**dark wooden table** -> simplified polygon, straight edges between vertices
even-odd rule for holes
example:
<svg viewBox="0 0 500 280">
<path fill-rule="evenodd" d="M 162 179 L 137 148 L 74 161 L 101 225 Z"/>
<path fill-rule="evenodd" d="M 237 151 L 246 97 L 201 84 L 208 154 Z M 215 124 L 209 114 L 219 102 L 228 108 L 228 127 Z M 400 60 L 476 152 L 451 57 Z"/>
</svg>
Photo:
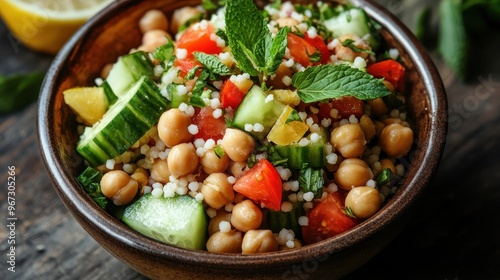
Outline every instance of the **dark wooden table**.
<svg viewBox="0 0 500 280">
<path fill-rule="evenodd" d="M 433 55 L 447 89 L 449 104 L 449 130 L 446 147 L 441 166 L 424 200 L 420 215 L 409 223 L 408 227 L 385 249 L 368 263 L 347 277 L 347 279 L 436 279 L 500 279 L 500 74 L 498 48 L 500 44 L 500 34 L 493 34 L 487 37 L 476 39 L 481 48 L 473 52 L 472 79 L 465 83 L 456 78 L 437 56 Z M 61 203 L 50 183 L 39 152 L 35 124 L 38 105 L 34 103 L 19 112 L 0 116 L 0 216 L 2 220 L 0 228 L 0 279 L 144 279 L 139 274 L 112 256 L 91 238 L 76 222 Z M 47 69 L 53 57 L 35 53 L 17 44 L 9 34 L 4 25 L 0 22 L 0 74 L 7 74 Z M 16 185 L 15 194 L 15 272 L 8 271 L 10 230 L 7 226 L 7 180 L 9 166 L 15 166 Z M 389 7 L 396 12 L 402 12 L 401 6 L 394 5 Z"/>
</svg>

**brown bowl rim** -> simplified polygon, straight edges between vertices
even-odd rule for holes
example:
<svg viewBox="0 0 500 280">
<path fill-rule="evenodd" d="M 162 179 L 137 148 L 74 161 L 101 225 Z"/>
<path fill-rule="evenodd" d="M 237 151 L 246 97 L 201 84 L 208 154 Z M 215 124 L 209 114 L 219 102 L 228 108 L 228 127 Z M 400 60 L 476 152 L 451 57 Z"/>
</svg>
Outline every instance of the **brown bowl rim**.
<svg viewBox="0 0 500 280">
<path fill-rule="evenodd" d="M 415 198 L 428 186 L 438 167 L 445 145 L 447 122 L 447 104 L 445 90 L 436 67 L 425 50 L 408 28 L 393 15 L 380 5 L 371 1 L 353 0 L 349 2 L 364 9 L 370 17 L 375 20 L 398 40 L 406 51 L 419 72 L 429 94 L 430 133 L 428 145 L 425 149 L 424 161 L 419 165 L 414 177 L 398 196 L 392 198 L 380 213 L 365 221 L 354 229 L 329 239 L 294 250 L 252 255 L 228 254 L 216 254 L 205 251 L 192 251 L 162 243 L 146 237 L 123 224 L 98 207 L 84 191 L 76 191 L 70 186 L 78 184 L 75 177 L 61 162 L 60 154 L 55 149 L 57 141 L 50 133 L 54 128 L 54 115 L 52 110 L 55 98 L 52 94 L 60 79 L 61 66 L 78 48 L 79 43 L 92 28 L 109 17 L 117 10 L 124 9 L 135 4 L 133 0 L 124 0 L 113 3 L 83 25 L 57 55 L 48 71 L 42 87 L 38 103 L 37 126 L 38 139 L 42 157 L 55 189 L 67 208 L 75 216 L 79 213 L 83 216 L 82 226 L 94 237 L 94 233 L 85 228 L 95 226 L 101 235 L 107 235 L 107 240 L 119 243 L 156 258 L 161 258 L 167 261 L 177 261 L 204 266 L 224 265 L 228 267 L 273 266 L 278 264 L 295 263 L 322 255 L 332 254 L 357 244 L 384 228 L 394 219 L 409 208 Z"/>
</svg>

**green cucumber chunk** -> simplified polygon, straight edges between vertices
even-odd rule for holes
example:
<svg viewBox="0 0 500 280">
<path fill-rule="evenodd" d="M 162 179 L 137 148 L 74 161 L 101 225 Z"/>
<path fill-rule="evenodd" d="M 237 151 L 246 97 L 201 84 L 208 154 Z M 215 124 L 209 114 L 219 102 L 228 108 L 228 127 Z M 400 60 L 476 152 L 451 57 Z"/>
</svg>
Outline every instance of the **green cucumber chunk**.
<svg viewBox="0 0 500 280">
<path fill-rule="evenodd" d="M 375 22 L 371 20 L 368 16 L 365 11 L 360 8 L 352 8 L 342 12 L 335 17 L 329 19 L 324 22 L 325 27 L 333 33 L 334 37 L 340 37 L 344 35 L 353 34 L 362 38 L 369 33 L 370 35 L 369 43 L 373 52 L 377 50 L 380 44 L 380 40 L 376 29 Z"/>
<path fill-rule="evenodd" d="M 324 145 L 328 142 L 327 131 L 323 128 L 319 133 L 320 139 L 316 142 L 312 142 L 307 145 L 302 146 L 297 143 L 292 144 L 284 146 L 276 145 L 274 149 L 282 158 L 288 158 L 287 164 L 288 168 L 293 169 L 301 169 L 305 165 L 314 168 L 321 168 L 325 166 L 325 161 L 326 161 L 324 149 Z M 310 138 L 310 135 L 307 137 Z"/>
<path fill-rule="evenodd" d="M 126 93 L 127 89 L 144 75 L 151 79 L 155 80 L 154 70 L 154 66 L 148 56 L 148 54 L 142 51 L 138 51 L 133 53 L 121 56 L 113 66 L 105 82 L 116 96 L 119 97 Z M 107 92 L 106 95 L 110 95 Z"/>
<path fill-rule="evenodd" d="M 126 208 L 123 214 L 122 221 L 133 229 L 156 240 L 169 244 L 189 249 L 195 249 L 200 250 L 204 249 L 207 239 L 207 231 L 208 221 L 202 204 L 189 196 L 178 196 L 171 198 L 160 197 L 156 198 L 150 194 L 146 194 L 131 205 Z"/>
<path fill-rule="evenodd" d="M 305 215 L 305 211 L 303 207 L 303 202 L 296 201 L 292 203 L 292 210 L 288 212 L 270 210 L 267 217 L 271 231 L 275 233 L 279 233 L 283 229 L 289 229 L 294 232 L 296 237 L 301 237 L 301 227 L 297 220 L 301 217 Z"/>
<path fill-rule="evenodd" d="M 241 103 L 236 110 L 233 122 L 233 125 L 237 128 L 244 130 L 245 124 L 262 124 L 265 129 L 261 132 L 250 131 L 249 133 L 259 138 L 265 137 L 277 120 L 285 108 L 285 105 L 276 100 L 266 100 L 268 95 L 258 86 L 253 86 L 244 97 Z"/>
<path fill-rule="evenodd" d="M 161 95 L 160 91 L 155 83 L 145 76 L 143 76 L 122 96 L 112 105 L 104 115 L 102 119 L 91 127 L 86 129 L 77 145 L 77 150 L 88 163 L 92 166 L 97 166 L 105 163 L 107 159 L 111 159 L 125 152 L 149 130 L 157 123 L 162 113 L 167 109 L 168 103 L 167 99 Z"/>
</svg>

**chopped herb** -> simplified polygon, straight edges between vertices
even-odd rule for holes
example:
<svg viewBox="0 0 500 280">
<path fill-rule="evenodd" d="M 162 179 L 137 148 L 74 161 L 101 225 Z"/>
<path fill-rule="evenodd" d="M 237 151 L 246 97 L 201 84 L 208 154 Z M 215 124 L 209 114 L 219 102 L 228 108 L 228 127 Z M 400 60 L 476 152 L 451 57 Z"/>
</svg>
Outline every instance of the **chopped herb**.
<svg viewBox="0 0 500 280">
<path fill-rule="evenodd" d="M 320 198 L 323 192 L 324 178 L 324 173 L 323 169 L 318 169 L 307 167 L 303 167 L 299 172 L 299 176 L 298 181 L 300 190 L 305 193 L 309 192 L 313 192 L 315 198 Z"/>
<path fill-rule="evenodd" d="M 353 218 L 357 218 L 352 211 L 353 210 L 349 207 L 344 207 L 345 214 L 350 217 Z"/>
<path fill-rule="evenodd" d="M 287 124 L 293 121 L 302 121 L 302 120 L 300 116 L 296 110 L 292 110 L 292 111 L 285 122 L 285 124 Z"/>
<path fill-rule="evenodd" d="M 342 42 L 342 46 L 347 47 L 353 51 L 357 53 L 362 53 L 362 52 L 370 54 L 375 54 L 370 50 L 368 50 L 362 49 L 358 47 L 354 44 L 355 42 L 354 40 L 350 39 L 346 39 Z"/>
<path fill-rule="evenodd" d="M 375 179 L 377 186 L 381 186 L 391 182 L 394 177 L 394 173 L 388 167 L 380 172 Z"/>
<path fill-rule="evenodd" d="M 103 175 L 95 169 L 91 167 L 87 167 L 77 178 L 77 181 L 82 185 L 84 189 L 89 195 L 101 208 L 105 209 L 108 201 L 106 197 L 102 194 L 101 189 L 100 182 Z"/>
<path fill-rule="evenodd" d="M 158 60 L 166 62 L 171 60 L 174 56 L 175 47 L 173 42 L 172 41 L 169 37 L 165 37 L 168 39 L 167 43 L 161 46 L 156 48 L 153 54 L 153 57 Z"/>
<path fill-rule="evenodd" d="M 220 145 L 218 145 L 214 147 L 214 151 L 216 155 L 218 158 L 222 158 L 225 154 L 224 150 L 223 149 Z"/>
</svg>

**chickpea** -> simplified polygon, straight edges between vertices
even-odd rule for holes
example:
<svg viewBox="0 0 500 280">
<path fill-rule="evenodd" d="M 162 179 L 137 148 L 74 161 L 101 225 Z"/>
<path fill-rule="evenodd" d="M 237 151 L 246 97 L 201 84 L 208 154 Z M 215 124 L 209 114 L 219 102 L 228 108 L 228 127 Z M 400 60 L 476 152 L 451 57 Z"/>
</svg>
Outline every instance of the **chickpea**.
<svg viewBox="0 0 500 280">
<path fill-rule="evenodd" d="M 211 218 L 209 222 L 208 229 L 209 236 L 210 236 L 219 231 L 219 226 L 220 222 L 225 221 L 230 222 L 231 217 L 231 213 L 227 212 L 224 208 L 220 208 L 222 209 L 217 210 L 217 215 L 212 218 Z"/>
<path fill-rule="evenodd" d="M 169 182 L 169 178 L 171 174 L 168 167 L 168 160 L 156 159 L 153 163 L 153 164 L 150 171 L 151 178 L 156 181 L 161 183 L 165 183 Z"/>
<path fill-rule="evenodd" d="M 341 162 L 334 176 L 336 184 L 341 188 L 345 190 L 350 190 L 354 187 L 362 186 L 366 185 L 367 181 L 373 178 L 374 176 L 373 172 L 370 168 L 367 163 L 360 159 L 356 158 L 352 158 L 350 159 L 346 159 Z"/>
<path fill-rule="evenodd" d="M 299 22 L 296 20 L 292 18 L 278 18 L 276 21 L 279 27 L 286 27 L 284 26 L 293 27 L 299 25 Z"/>
<path fill-rule="evenodd" d="M 377 120 L 374 120 L 373 122 L 375 126 L 376 134 L 377 136 L 381 136 L 380 135 L 382 131 L 385 126 L 386 125 L 382 122 Z"/>
<path fill-rule="evenodd" d="M 363 131 L 364 137 L 365 135 L 365 139 L 368 143 L 376 134 L 376 131 L 375 126 L 371 118 L 366 115 L 363 115 L 360 119 L 359 123 Z"/>
<path fill-rule="evenodd" d="M 168 168 L 173 176 L 177 178 L 181 176 L 187 175 L 193 172 L 198 168 L 199 162 L 199 158 L 196 153 L 195 146 L 191 143 L 181 143 L 171 148 L 170 152 L 167 159 Z"/>
<path fill-rule="evenodd" d="M 247 232 L 251 230 L 259 228 L 262 222 L 263 217 L 262 212 L 259 207 L 258 207 L 250 200 L 245 200 L 241 202 L 236 204 L 233 208 L 231 218 L 231 224 L 237 229 L 243 232 Z"/>
<path fill-rule="evenodd" d="M 337 59 L 347 61 L 354 61 L 355 58 L 359 56 L 365 59 L 368 57 L 369 53 L 365 52 L 356 52 L 346 46 L 343 46 L 342 43 L 347 40 L 354 40 L 353 45 L 361 49 L 366 50 L 371 50 L 371 48 L 366 41 L 360 39 L 357 35 L 351 34 L 347 34 L 339 37 L 339 43 L 335 47 L 334 51 L 337 57 Z"/>
<path fill-rule="evenodd" d="M 149 180 L 148 179 L 149 175 L 147 171 L 143 168 L 138 168 L 129 176 L 133 179 L 138 182 L 139 186 L 143 187 L 147 185 Z"/>
<path fill-rule="evenodd" d="M 294 249 L 302 247 L 302 243 L 296 238 L 294 238 L 293 243 L 294 241 L 294 246 L 291 248 L 286 245 L 286 244 L 284 245 L 280 245 L 279 247 L 279 251 L 289 250 L 290 249 Z"/>
<path fill-rule="evenodd" d="M 232 175 L 236 178 L 239 178 L 244 172 L 247 166 L 246 162 L 239 162 L 231 161 L 229 164 L 229 170 Z"/>
<path fill-rule="evenodd" d="M 330 142 L 340 153 L 343 157 L 348 158 L 355 158 L 361 156 L 364 152 L 366 147 L 365 144 L 366 142 L 364 133 L 360 124 L 358 123 L 351 124 L 349 123 L 340 126 L 334 129 L 331 134 Z"/>
<path fill-rule="evenodd" d="M 106 79 L 108 76 L 113 66 L 113 64 L 111 63 L 107 64 L 101 69 L 101 71 L 100 75 L 102 79 Z"/>
<path fill-rule="evenodd" d="M 242 232 L 233 230 L 228 232 L 223 232 L 219 231 L 210 236 L 206 244 L 207 251 L 211 252 L 220 253 L 242 253 L 242 240 L 243 242 Z"/>
<path fill-rule="evenodd" d="M 389 110 L 389 109 L 385 103 L 382 98 L 375 98 L 377 99 L 367 100 L 368 105 L 370 105 L 372 113 L 377 116 L 381 116 L 387 114 Z"/>
<path fill-rule="evenodd" d="M 187 21 L 200 15 L 201 11 L 193 7 L 184 7 L 174 11 L 171 21 L 170 26 L 170 31 L 174 34 L 178 33 L 180 27 Z"/>
<path fill-rule="evenodd" d="M 383 82 L 383 83 L 391 93 L 395 93 L 396 89 L 395 91 L 395 86 L 390 82 L 386 80 L 381 81 Z"/>
<path fill-rule="evenodd" d="M 253 137 L 245 132 L 239 129 L 227 128 L 224 136 L 222 140 L 222 147 L 230 159 L 237 162 L 245 162 L 248 158 L 255 148 L 255 141 Z"/>
<path fill-rule="evenodd" d="M 145 13 L 143 17 L 141 18 L 139 22 L 139 26 L 142 32 L 142 33 L 146 33 L 148 31 L 157 29 L 167 31 L 168 29 L 168 21 L 165 15 L 162 11 L 154 9 L 152 9 Z"/>
<path fill-rule="evenodd" d="M 149 52 L 153 52 L 156 48 L 161 46 L 167 43 L 168 41 L 167 37 L 171 37 L 170 36 L 166 31 L 158 29 L 154 29 L 156 30 L 151 30 L 144 33 L 142 40 L 142 44 L 139 48 L 139 50 L 141 50 Z"/>
<path fill-rule="evenodd" d="M 375 188 L 366 186 L 359 186 L 361 187 L 356 187 L 350 190 L 345 200 L 345 206 L 350 208 L 355 216 L 362 219 L 370 217 L 374 214 L 380 209 L 381 203 L 381 198 L 379 192 Z"/>
<path fill-rule="evenodd" d="M 216 154 L 214 149 L 211 149 L 206 151 L 202 157 L 201 156 L 200 162 L 204 171 L 208 174 L 210 174 L 220 172 L 224 172 L 228 167 L 230 160 L 226 153 L 219 158 L 220 157 Z"/>
<path fill-rule="evenodd" d="M 172 109 L 165 111 L 161 116 L 158 123 L 158 135 L 161 140 L 165 143 L 167 147 L 172 147 L 178 144 L 183 143 L 187 143 L 193 139 L 193 135 L 189 132 L 188 128 L 191 123 L 191 119 L 189 115 L 180 110 L 176 108 L 172 108 Z"/>
<path fill-rule="evenodd" d="M 137 193 L 138 189 L 138 183 L 128 175 L 125 171 L 119 170 L 114 170 L 107 173 L 102 177 L 100 182 L 101 186 L 101 191 L 103 195 L 112 200 L 115 205 L 124 205 L 130 202 L 134 198 Z"/>
<path fill-rule="evenodd" d="M 271 230 L 251 230 L 244 234 L 242 245 L 242 253 L 245 254 L 260 253 L 278 251 L 278 244 Z"/>
<path fill-rule="evenodd" d="M 382 170 L 389 168 L 393 173 L 396 173 L 396 169 L 394 163 L 390 159 L 386 158 L 385 158 L 381 160 L 380 159 L 381 169 Z"/>
<path fill-rule="evenodd" d="M 204 200 L 209 206 L 215 209 L 219 209 L 228 203 L 233 201 L 235 195 L 231 183 L 229 183 L 227 175 L 223 173 L 212 173 L 205 179 L 201 188 L 201 193 L 203 194 Z"/>
<path fill-rule="evenodd" d="M 398 123 L 396 124 L 401 124 L 404 122 L 401 119 L 397 118 L 386 118 L 381 122 L 383 122 L 385 126 L 387 126 L 391 124 Z"/>
<path fill-rule="evenodd" d="M 413 132 L 410 127 L 406 127 L 400 124 L 395 123 L 387 126 L 383 129 L 380 135 L 379 142 L 381 149 L 388 155 L 395 158 L 398 158 L 408 154 L 413 144 Z"/>
</svg>

